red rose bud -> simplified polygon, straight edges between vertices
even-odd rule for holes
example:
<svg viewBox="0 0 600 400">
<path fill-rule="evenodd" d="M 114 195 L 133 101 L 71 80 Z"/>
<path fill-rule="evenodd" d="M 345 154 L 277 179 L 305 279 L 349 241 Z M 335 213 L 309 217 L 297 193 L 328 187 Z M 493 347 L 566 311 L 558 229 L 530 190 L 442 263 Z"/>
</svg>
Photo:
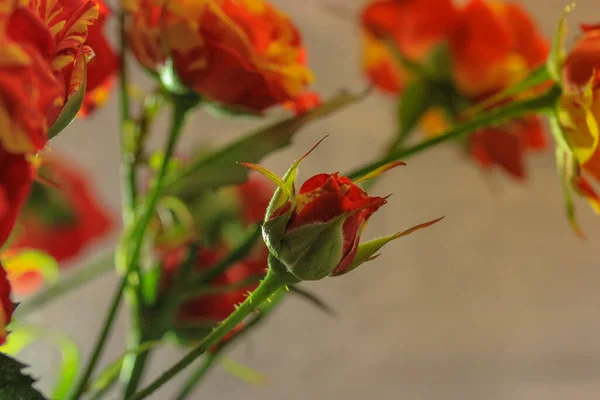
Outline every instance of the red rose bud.
<svg viewBox="0 0 600 400">
<path fill-rule="evenodd" d="M 11 287 L 10 283 L 7 278 L 7 273 L 0 263 L 0 345 L 4 344 L 7 334 L 6 327 L 9 323 L 11 319 L 14 308 L 13 304 L 10 298 L 11 292 Z"/>
<path fill-rule="evenodd" d="M 278 185 L 269 205 L 263 225 L 263 238 L 271 253 L 270 268 L 277 270 L 281 265 L 286 271 L 276 271 L 291 274 L 290 280 L 317 280 L 346 273 L 372 258 L 377 250 L 390 240 L 405 234 L 407 232 L 360 245 L 360 238 L 368 220 L 379 208 L 386 203 L 386 198 L 370 196 L 356 185 L 357 182 L 374 177 L 393 167 L 404 164 L 399 161 L 382 167 L 355 182 L 336 173 L 316 175 L 306 181 L 296 194 L 294 183 L 298 165 L 306 155 L 292 165 L 283 178 L 257 165 L 245 163 L 244 165 L 261 173 Z M 412 229 L 413 230 L 433 224 L 436 220 Z"/>
</svg>

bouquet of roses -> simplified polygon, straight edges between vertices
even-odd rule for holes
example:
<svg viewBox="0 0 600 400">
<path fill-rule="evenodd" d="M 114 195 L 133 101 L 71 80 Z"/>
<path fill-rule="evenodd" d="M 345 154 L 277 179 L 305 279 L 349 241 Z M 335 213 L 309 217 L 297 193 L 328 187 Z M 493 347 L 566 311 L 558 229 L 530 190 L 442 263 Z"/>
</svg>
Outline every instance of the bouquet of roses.
<svg viewBox="0 0 600 400">
<path fill-rule="evenodd" d="M 360 94 L 343 90 L 328 99 L 308 89 L 313 80 L 302 38 L 292 19 L 265 0 L 129 0 L 109 5 L 100 0 L 0 0 L 0 389 L 0 399 L 101 399 L 111 391 L 124 399 L 141 400 L 155 393 L 167 381 L 197 364 L 176 399 L 187 398 L 227 348 L 265 320 L 289 294 L 301 296 L 329 313 L 328 306 L 301 283 L 344 275 L 374 259 L 387 243 L 437 223 L 441 217 L 379 238 L 364 240 L 363 233 L 371 216 L 392 199 L 371 194 L 378 177 L 414 155 L 453 140 L 482 168 L 499 167 L 515 179 L 526 179 L 525 154 L 549 148 L 544 120 L 548 120 L 555 150 L 559 182 L 564 191 L 568 220 L 577 235 L 584 235 L 575 218 L 573 195 L 583 196 L 600 213 L 600 201 L 593 186 L 600 177 L 600 25 L 586 24 L 571 50 L 564 50 L 567 7 L 551 42 L 544 38 L 525 8 L 512 2 L 432 0 L 375 0 L 365 5 L 359 16 L 366 86 Z M 297 178 L 299 166 L 318 154 L 318 145 L 300 152 L 287 171 L 272 172 L 259 164 L 264 157 L 287 146 L 305 125 L 348 107 L 354 107 L 374 89 L 398 98 L 397 129 L 390 143 L 382 143 L 382 156 L 346 172 L 320 173 L 300 182 Z M 121 144 L 122 227 L 116 248 L 91 265 L 63 276 L 62 269 L 84 250 L 118 230 L 117 216 L 107 209 L 81 168 L 53 150 L 53 137 L 78 134 L 68 127 L 75 118 L 87 118 L 113 95 L 119 98 L 119 119 L 113 123 Z M 77 347 L 65 334 L 29 323 L 27 315 L 68 292 L 111 272 L 120 278 L 93 347 L 81 363 Z M 217 118 L 260 119 L 278 110 L 283 116 L 222 145 L 181 152 L 176 147 L 189 116 L 201 108 Z M 61 350 L 62 358 L 52 393 L 39 393 L 17 354 L 36 340 L 47 341 Z M 123 355 L 101 369 L 99 363 L 121 304 L 126 303 L 131 322 Z M 168 341 L 189 349 L 185 356 L 143 385 L 142 380 L 151 352 Z M 147 141 L 155 132 L 156 118 L 164 112 L 171 117 L 161 150 L 150 151 Z M 135 72 L 142 70 L 155 82 L 148 90 L 135 89 Z M 114 45 L 107 38 L 106 23 L 113 20 L 119 31 Z"/>
</svg>

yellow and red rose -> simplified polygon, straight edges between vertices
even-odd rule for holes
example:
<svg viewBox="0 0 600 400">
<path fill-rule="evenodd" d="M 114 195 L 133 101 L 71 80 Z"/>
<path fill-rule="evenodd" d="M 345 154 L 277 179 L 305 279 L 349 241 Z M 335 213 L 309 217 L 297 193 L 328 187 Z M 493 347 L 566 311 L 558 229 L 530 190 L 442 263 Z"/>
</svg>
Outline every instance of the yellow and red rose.
<svg viewBox="0 0 600 400">
<path fill-rule="evenodd" d="M 105 3 L 101 0 L 95 0 L 99 7 L 99 14 L 98 18 L 93 25 L 89 27 L 87 38 L 85 45 L 90 47 L 95 55 L 87 62 L 87 71 L 86 92 L 82 106 L 80 110 L 80 115 L 87 116 L 99 107 L 103 106 L 107 100 L 113 85 L 114 78 L 119 66 L 119 61 L 116 53 L 110 45 L 104 33 L 105 25 L 112 15 L 111 11 Z"/>
<path fill-rule="evenodd" d="M 577 192 L 588 198 L 596 211 L 600 213 L 600 199 L 595 192 L 592 185 L 587 181 L 586 176 L 592 176 L 598 183 L 600 179 L 600 36 L 600 25 L 588 25 L 583 27 L 583 34 L 576 43 L 563 64 L 563 92 L 559 105 L 559 120 L 567 143 L 571 150 L 577 164 L 577 172 L 573 178 L 573 185 Z"/>
<path fill-rule="evenodd" d="M 405 57 L 418 64 L 424 63 L 437 46 L 447 46 L 450 60 L 451 85 L 466 104 L 476 105 L 526 77 L 530 71 L 545 62 L 549 49 L 548 42 L 541 34 L 529 14 L 519 4 L 477 0 L 471 0 L 462 6 L 456 5 L 450 0 L 437 1 L 423 0 L 387 0 L 371 2 L 364 11 L 362 21 L 366 44 L 364 53 L 365 73 L 375 86 L 388 93 L 399 93 L 404 85 L 414 79 L 414 73 L 406 70 L 390 52 L 389 47 L 391 42 Z M 518 122 L 488 129 L 473 135 L 469 146 L 472 156 L 483 166 L 499 165 L 513 176 L 521 178 L 525 176 L 523 159 L 525 151 L 545 148 L 545 135 L 538 119 L 531 117 Z M 442 132 L 442 127 L 450 126 L 443 114 L 433 111 L 426 113 L 422 126 L 426 131 L 435 120 L 435 130 L 427 133 L 434 135 Z M 455 114 L 454 119 L 460 120 L 463 116 Z"/>
<path fill-rule="evenodd" d="M 251 112 L 260 112 L 272 106 L 292 101 L 299 97 L 313 78 L 306 64 L 306 53 L 299 33 L 290 18 L 263 0 L 202 0 L 196 1 L 132 0 L 126 5 L 132 17 L 129 29 L 130 45 L 134 54 L 143 67 L 158 74 L 171 63 L 177 79 L 187 87 L 210 101 Z"/>
<path fill-rule="evenodd" d="M 95 1 L 89 0 L 68 1 L 64 0 L 32 0 L 28 2 L 21 2 L 13 0 L 3 0 L 0 9 L 0 59 L 2 63 L 0 67 L 0 143 L 7 151 L 13 153 L 38 152 L 46 143 L 48 129 L 57 119 L 63 107 L 69 99 L 81 87 L 84 75 L 85 57 L 88 52 L 84 46 L 87 37 L 88 27 L 98 18 L 99 6 Z"/>
</svg>

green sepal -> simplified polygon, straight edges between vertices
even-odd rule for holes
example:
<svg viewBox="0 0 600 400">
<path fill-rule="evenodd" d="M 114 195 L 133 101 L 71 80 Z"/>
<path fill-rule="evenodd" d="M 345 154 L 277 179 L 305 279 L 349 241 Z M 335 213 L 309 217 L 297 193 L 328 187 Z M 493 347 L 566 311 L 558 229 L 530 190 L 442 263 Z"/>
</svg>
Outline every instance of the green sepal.
<svg viewBox="0 0 600 400">
<path fill-rule="evenodd" d="M 68 126 L 75 118 L 82 106 L 85 96 L 87 84 L 87 57 L 84 53 L 81 58 L 81 59 L 84 64 L 83 69 L 83 78 L 80 87 L 68 98 L 59 115 L 48 131 L 47 138 L 52 139 Z"/>
<path fill-rule="evenodd" d="M 293 210 L 291 207 L 288 211 L 274 218 L 265 221 L 262 225 L 262 236 L 265 244 L 271 253 L 279 254 L 281 246 L 281 239 L 283 236 L 288 222 L 291 216 Z"/>
<path fill-rule="evenodd" d="M 319 280 L 331 275 L 342 259 L 343 239 L 343 223 L 352 213 L 346 213 L 326 223 L 317 223 L 303 226 L 286 233 L 282 239 L 282 244 L 278 252 L 274 254 L 286 267 L 289 272 L 301 281 Z"/>
<path fill-rule="evenodd" d="M 565 57 L 564 43 L 567 33 L 567 29 L 566 18 L 573 10 L 575 6 L 574 2 L 565 7 L 564 11 L 562 13 L 558 23 L 555 29 L 550 51 L 547 61 L 547 68 L 550 75 L 556 82 L 561 83 L 562 81 L 562 67 Z"/>
<path fill-rule="evenodd" d="M 417 78 L 406 87 L 399 101 L 398 114 L 399 131 L 396 139 L 396 143 L 403 143 L 413 131 L 423 116 L 431 107 L 437 103 L 436 94 L 438 87 L 435 83 L 428 80 Z"/>
<path fill-rule="evenodd" d="M 427 74 L 427 76 L 430 80 L 441 81 L 452 81 L 453 67 L 452 55 L 447 42 L 442 42 L 433 48 L 429 53 L 423 64 L 423 67 Z"/>
<path fill-rule="evenodd" d="M 45 397 L 32 386 L 36 381 L 28 375 L 25 374 L 21 371 L 28 366 L 4 354 L 0 353 L 0 399 L 36 400 L 45 400 Z"/>
<path fill-rule="evenodd" d="M 401 232 L 395 233 L 397 234 L 382 237 L 360 244 L 356 254 L 350 266 L 346 270 L 341 272 L 340 275 L 345 274 L 355 269 L 364 263 L 373 260 L 380 255 L 376 254 L 382 247 L 391 241 L 410 234 L 418 230 L 431 226 L 445 217 L 441 217 L 415 226 Z"/>
</svg>

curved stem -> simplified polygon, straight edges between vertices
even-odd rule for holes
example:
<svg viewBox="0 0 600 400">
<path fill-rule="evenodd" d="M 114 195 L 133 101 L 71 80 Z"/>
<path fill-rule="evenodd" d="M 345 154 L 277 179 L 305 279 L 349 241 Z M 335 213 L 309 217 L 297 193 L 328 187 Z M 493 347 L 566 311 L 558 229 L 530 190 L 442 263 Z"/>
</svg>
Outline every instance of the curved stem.
<svg viewBox="0 0 600 400">
<path fill-rule="evenodd" d="M 125 19 L 125 11 L 120 11 L 118 21 L 118 29 L 120 48 L 119 91 L 120 118 L 121 150 L 121 187 L 123 214 L 123 221 L 126 226 L 133 221 L 136 202 L 137 190 L 137 180 L 135 164 L 135 158 L 132 149 L 132 143 L 134 138 L 131 137 L 133 133 L 131 129 L 130 108 L 128 89 L 127 52 L 127 39 Z"/>
<path fill-rule="evenodd" d="M 132 400 L 140 400 L 149 396 L 161 386 L 187 367 L 213 346 L 217 344 L 232 330 L 265 301 L 287 283 L 280 276 L 276 275 L 270 270 L 265 278 L 253 293 L 249 295 L 244 302 L 239 305 L 237 309 L 224 320 L 190 352 L 152 383 L 129 399 Z"/>
<path fill-rule="evenodd" d="M 289 291 L 283 288 L 281 288 L 269 298 L 270 301 L 262 304 L 258 307 L 256 316 L 251 319 L 243 328 L 242 330 L 236 333 L 234 337 L 220 344 L 216 350 L 204 356 L 200 365 L 190 376 L 186 382 L 183 388 L 175 398 L 175 400 L 184 400 L 190 395 L 206 375 L 212 368 L 220 358 L 226 348 L 238 341 L 267 318 L 282 301 Z"/>
<path fill-rule="evenodd" d="M 164 152 L 164 156 L 154 181 L 154 186 L 143 208 L 142 215 L 134 228 L 131 239 L 135 244 L 126 267 L 128 272 L 123 279 L 127 280 L 129 273 L 137 270 L 143 246 L 145 233 L 154 215 L 155 208 L 162 194 L 163 185 L 168 172 L 169 162 L 174 152 L 177 140 L 182 130 L 187 112 L 193 105 L 184 101 L 180 98 L 174 98 L 171 131 Z M 135 353 L 125 359 L 122 376 L 127 382 L 125 393 L 126 398 L 135 392 L 142 377 L 144 367 L 150 351 Z M 144 314 L 141 309 L 143 302 L 139 293 L 135 293 L 137 297 L 132 305 L 134 314 L 134 322 L 135 326 L 129 348 L 137 348 L 146 338 L 143 332 L 144 326 L 142 319 Z"/>
<path fill-rule="evenodd" d="M 386 164 L 421 152 L 439 144 L 445 142 L 466 136 L 473 133 L 482 128 L 537 112 L 541 112 L 553 107 L 561 92 L 560 88 L 554 87 L 544 94 L 538 97 L 518 102 L 511 103 L 503 107 L 486 112 L 473 119 L 455 127 L 444 134 L 422 142 L 414 146 L 390 152 L 389 154 L 377 161 L 352 171 L 347 174 L 348 178 L 355 179 L 361 177 L 369 172 Z"/>
<path fill-rule="evenodd" d="M 131 241 L 134 245 L 131 255 L 128 254 L 126 265 L 125 273 L 114 297 L 102 330 L 96 344 L 93 354 L 79 383 L 71 399 L 79 399 L 84 392 L 106 342 L 120 303 L 123 297 L 125 288 L 128 286 L 129 275 L 138 267 L 146 231 L 149 224 L 154 214 L 155 208 L 162 191 L 162 187 L 167 174 L 170 159 L 174 151 L 177 140 L 181 132 L 186 114 L 189 108 L 181 106 L 181 103 L 174 102 L 173 122 L 165 150 L 164 157 L 158 172 L 148 199 L 144 205 L 143 212 L 139 220 L 135 223 L 132 236 L 125 236 L 125 241 Z"/>
<path fill-rule="evenodd" d="M 120 304 L 127 281 L 126 279 L 123 279 L 114 296 L 102 329 L 98 338 L 91 357 L 87 364 L 86 368 L 73 394 L 70 398 L 73 399 L 79 399 L 83 393 L 87 390 L 87 385 L 101 354 L 109 334 Z"/>
<path fill-rule="evenodd" d="M 174 400 L 184 400 L 195 390 L 206 374 L 212 367 L 215 363 L 215 361 L 219 358 L 217 353 L 210 353 L 205 356 L 201 361 L 200 365 L 192 374 L 186 381 L 181 391 L 174 398 Z"/>
</svg>

